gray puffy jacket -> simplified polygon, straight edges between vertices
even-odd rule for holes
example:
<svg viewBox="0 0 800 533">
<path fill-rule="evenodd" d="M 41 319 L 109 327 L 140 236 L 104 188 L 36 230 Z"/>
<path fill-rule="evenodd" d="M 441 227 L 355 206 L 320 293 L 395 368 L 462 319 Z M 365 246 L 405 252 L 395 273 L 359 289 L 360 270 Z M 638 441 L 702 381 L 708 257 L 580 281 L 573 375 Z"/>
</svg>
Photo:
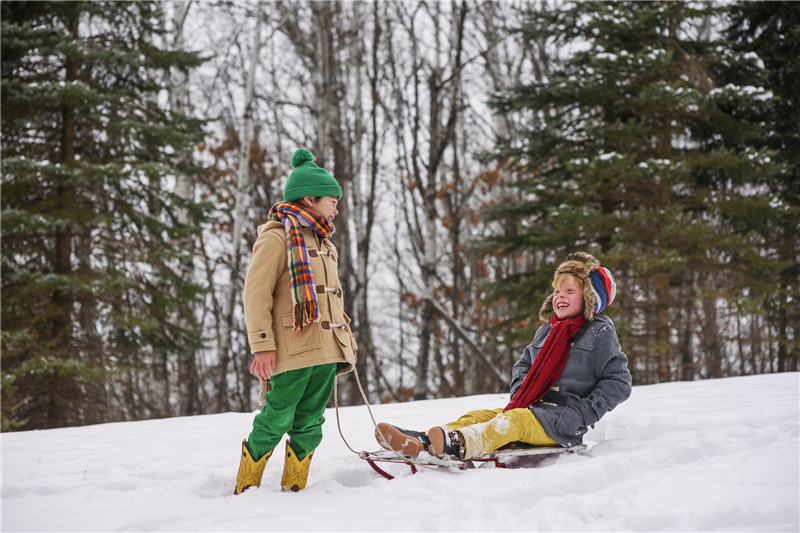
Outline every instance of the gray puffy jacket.
<svg viewBox="0 0 800 533">
<path fill-rule="evenodd" d="M 561 445 L 568 446 L 581 444 L 584 433 L 604 415 L 629 397 L 631 393 L 631 376 L 627 366 L 627 357 L 621 350 L 612 320 L 603 314 L 584 324 L 573 340 L 566 365 L 562 374 L 554 386 L 537 402 L 530 407 L 548 435 Z M 532 342 L 524 351 L 520 359 L 512 368 L 511 397 L 517 392 L 550 331 L 550 324 L 544 324 L 536 333 Z"/>
</svg>

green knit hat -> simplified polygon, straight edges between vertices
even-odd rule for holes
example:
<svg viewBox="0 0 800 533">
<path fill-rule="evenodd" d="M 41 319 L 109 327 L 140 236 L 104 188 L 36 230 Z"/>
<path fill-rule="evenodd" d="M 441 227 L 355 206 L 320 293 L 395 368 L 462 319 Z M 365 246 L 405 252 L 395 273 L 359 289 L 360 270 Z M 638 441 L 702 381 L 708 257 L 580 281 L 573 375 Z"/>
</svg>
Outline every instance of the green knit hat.
<svg viewBox="0 0 800 533">
<path fill-rule="evenodd" d="M 288 178 L 284 188 L 284 201 L 293 201 L 306 196 L 319 197 L 334 196 L 342 199 L 342 188 L 328 171 L 319 167 L 313 162 L 314 156 L 308 149 L 298 149 L 294 154 L 291 161 L 294 170 Z"/>
</svg>

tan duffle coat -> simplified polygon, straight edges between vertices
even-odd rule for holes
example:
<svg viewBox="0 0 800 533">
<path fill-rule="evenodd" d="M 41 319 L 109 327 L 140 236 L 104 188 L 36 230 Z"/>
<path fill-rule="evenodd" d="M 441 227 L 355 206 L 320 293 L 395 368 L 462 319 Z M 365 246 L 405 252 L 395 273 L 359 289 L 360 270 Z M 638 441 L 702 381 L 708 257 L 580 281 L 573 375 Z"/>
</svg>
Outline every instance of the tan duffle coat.
<svg viewBox="0 0 800 533">
<path fill-rule="evenodd" d="M 293 310 L 284 226 L 279 221 L 271 221 L 258 227 L 258 236 L 253 248 L 251 261 L 246 277 L 243 296 L 250 349 L 252 353 L 275 350 L 277 363 L 271 374 L 276 375 L 285 371 L 331 363 L 337 363 L 337 374 L 344 374 L 354 369 L 356 342 L 349 325 L 351 320 L 344 312 L 343 296 L 337 268 L 338 252 L 330 239 L 320 237 L 311 228 L 303 227 L 303 234 L 314 279 L 318 302 L 318 320 L 305 326 L 302 331 L 293 331 Z"/>
</svg>

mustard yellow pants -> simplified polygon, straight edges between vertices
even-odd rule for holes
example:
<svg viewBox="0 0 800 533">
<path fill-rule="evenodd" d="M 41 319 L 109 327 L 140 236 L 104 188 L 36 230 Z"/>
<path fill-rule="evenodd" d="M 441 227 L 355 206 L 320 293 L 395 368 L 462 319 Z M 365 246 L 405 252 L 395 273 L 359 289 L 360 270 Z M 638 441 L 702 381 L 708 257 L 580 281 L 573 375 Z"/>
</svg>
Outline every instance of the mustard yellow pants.
<svg viewBox="0 0 800 533">
<path fill-rule="evenodd" d="M 502 408 L 472 411 L 462 416 L 454 422 L 449 423 L 442 427 L 450 431 L 457 430 L 463 435 L 465 444 L 465 459 L 475 458 L 513 442 L 519 441 L 536 446 L 560 446 L 557 442 L 547 435 L 540 423 L 531 410 L 526 408 L 512 409 L 504 413 Z"/>
</svg>

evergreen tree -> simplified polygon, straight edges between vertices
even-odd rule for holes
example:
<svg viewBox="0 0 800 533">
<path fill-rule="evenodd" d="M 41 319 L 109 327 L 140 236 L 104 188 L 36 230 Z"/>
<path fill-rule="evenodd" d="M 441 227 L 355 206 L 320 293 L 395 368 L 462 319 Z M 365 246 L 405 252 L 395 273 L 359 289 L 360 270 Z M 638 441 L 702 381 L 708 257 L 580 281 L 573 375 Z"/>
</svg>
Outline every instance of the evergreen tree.
<svg viewBox="0 0 800 533">
<path fill-rule="evenodd" d="M 658 2 L 578 2 L 557 15 L 551 26 L 563 30 L 568 48 L 576 51 L 549 80 L 519 87 L 496 104 L 530 117 L 530 128 L 523 133 L 524 144 L 504 150 L 498 157 L 514 160 L 524 200 L 491 208 L 486 216 L 514 229 L 513 241 L 504 236 L 491 237 L 483 246 L 508 253 L 528 252 L 540 254 L 548 266 L 512 281 L 498 280 L 496 294 L 513 300 L 515 294 L 536 295 L 517 299 L 518 317 L 536 317 L 553 267 L 570 251 L 583 248 L 593 253 L 619 277 L 618 301 L 608 311 L 615 319 L 637 383 L 716 375 L 727 368 L 724 346 L 717 341 L 726 334 L 718 329 L 726 318 L 717 314 L 720 298 L 743 299 L 752 296 L 752 279 L 775 275 L 774 264 L 757 252 L 758 236 L 749 221 L 773 217 L 763 184 L 772 179 L 776 167 L 772 151 L 756 142 L 763 132 L 753 114 L 741 116 L 736 110 L 764 108 L 773 96 L 759 84 L 744 87 L 730 80 L 734 73 L 746 68 L 757 79 L 764 76 L 757 57 L 731 53 L 730 44 L 712 34 L 712 25 L 720 20 L 720 8 L 710 3 Z"/>
<path fill-rule="evenodd" d="M 159 103 L 163 72 L 171 68 L 189 70 L 201 62 L 194 54 L 165 52 L 154 46 L 158 23 L 155 2 L 2 2 L 2 429 L 56 427 L 160 414 L 150 406 L 163 404 L 148 389 L 155 357 L 165 353 L 178 354 L 201 341 L 197 326 L 177 328 L 175 316 L 190 316 L 200 287 L 178 275 L 180 263 L 193 260 L 172 245 L 198 229 L 176 221 L 176 208 L 189 209 L 201 223 L 205 208 L 190 201 L 181 201 L 171 191 L 179 159 L 203 134 L 201 122 L 165 111 Z"/>
<path fill-rule="evenodd" d="M 764 311 L 778 341 L 777 371 L 790 371 L 800 369 L 800 339 L 798 335 L 800 324 L 800 208 L 800 4 L 793 2 L 738 2 L 732 6 L 728 35 L 737 53 L 757 55 L 768 74 L 765 87 L 777 96 L 765 105 L 757 108 L 755 118 L 765 125 L 765 131 L 757 146 L 773 149 L 782 170 L 767 184 L 775 217 L 768 218 L 759 229 L 764 239 L 763 252 L 782 267 L 777 277 L 765 280 L 764 297 L 758 300 Z M 753 78 L 750 71 L 737 72 L 739 79 Z M 753 110 L 744 109 L 740 111 L 752 114 Z"/>
</svg>

